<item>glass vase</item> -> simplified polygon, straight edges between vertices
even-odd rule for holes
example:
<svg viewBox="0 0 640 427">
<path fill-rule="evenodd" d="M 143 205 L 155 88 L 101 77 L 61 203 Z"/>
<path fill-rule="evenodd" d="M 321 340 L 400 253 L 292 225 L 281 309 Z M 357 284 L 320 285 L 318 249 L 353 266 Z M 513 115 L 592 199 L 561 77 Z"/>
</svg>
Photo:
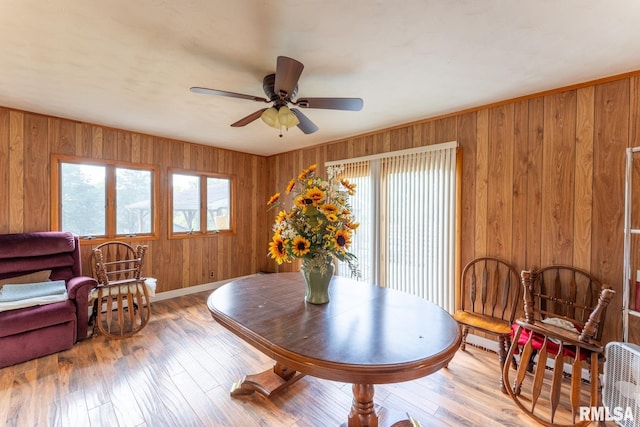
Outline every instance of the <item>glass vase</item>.
<svg viewBox="0 0 640 427">
<path fill-rule="evenodd" d="M 333 260 L 330 257 L 323 265 L 319 266 L 315 262 L 313 266 L 311 262 L 306 260 L 302 263 L 301 270 L 306 286 L 305 301 L 312 304 L 324 304 L 329 302 L 329 287 L 334 270 Z"/>
</svg>

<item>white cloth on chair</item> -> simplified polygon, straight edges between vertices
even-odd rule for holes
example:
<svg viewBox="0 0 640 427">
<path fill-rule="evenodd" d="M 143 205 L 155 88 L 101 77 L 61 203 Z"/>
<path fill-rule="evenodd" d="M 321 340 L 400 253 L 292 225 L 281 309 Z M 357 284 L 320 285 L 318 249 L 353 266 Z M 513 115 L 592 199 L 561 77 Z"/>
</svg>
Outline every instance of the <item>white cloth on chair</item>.
<svg viewBox="0 0 640 427">
<path fill-rule="evenodd" d="M 156 287 L 157 283 L 155 278 L 146 278 L 144 282 L 132 283 L 120 285 L 104 287 L 102 288 L 103 292 L 103 296 L 125 294 L 129 292 L 135 293 L 137 289 L 137 286 L 141 286 L 143 285 L 147 288 L 147 292 L 150 298 L 155 296 Z M 89 300 L 95 300 L 98 296 L 98 290 L 101 288 L 96 288 L 91 291 L 89 296 Z M 141 288 L 139 292 L 143 292 Z"/>
</svg>

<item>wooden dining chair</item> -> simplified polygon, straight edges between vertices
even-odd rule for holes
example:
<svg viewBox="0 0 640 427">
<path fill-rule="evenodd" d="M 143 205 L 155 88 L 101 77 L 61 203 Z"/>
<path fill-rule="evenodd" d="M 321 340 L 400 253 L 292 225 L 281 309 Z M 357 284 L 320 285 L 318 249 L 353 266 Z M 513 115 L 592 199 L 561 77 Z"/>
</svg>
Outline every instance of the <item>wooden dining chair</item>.
<svg viewBox="0 0 640 427">
<path fill-rule="evenodd" d="M 519 275 L 513 266 L 502 260 L 494 257 L 480 257 L 470 261 L 463 269 L 461 279 L 461 308 L 455 312 L 453 316 L 462 329 L 462 341 L 460 349 L 464 351 L 466 347 L 466 339 L 470 329 L 476 330 L 497 338 L 498 342 L 498 356 L 501 373 L 506 360 L 506 354 L 511 342 L 511 328 L 518 306 L 521 301 L 520 293 L 521 287 Z M 500 385 L 502 391 L 506 392 L 501 374 Z"/>
<path fill-rule="evenodd" d="M 547 426 L 581 426 L 589 424 L 590 420 L 580 420 L 579 407 L 600 407 L 599 366 L 604 353 L 604 347 L 600 341 L 607 307 L 615 291 L 605 287 L 597 279 L 587 272 L 570 266 L 550 266 L 534 271 L 521 272 L 524 295 L 524 318 L 517 320 L 514 326 L 514 337 L 507 358 L 520 354 L 520 364 L 515 372 L 503 366 L 503 375 L 507 392 L 519 408 L 536 421 Z M 510 378 L 510 372 L 514 372 L 512 382 Z"/>
<path fill-rule="evenodd" d="M 123 242 L 107 242 L 96 247 L 92 252 L 94 272 L 98 285 L 94 310 L 95 324 L 104 335 L 114 338 L 122 338 L 131 336 L 144 328 L 148 322 L 151 314 L 151 310 L 148 292 L 142 272 L 147 245 L 138 245 L 135 249 L 130 245 Z"/>
</svg>

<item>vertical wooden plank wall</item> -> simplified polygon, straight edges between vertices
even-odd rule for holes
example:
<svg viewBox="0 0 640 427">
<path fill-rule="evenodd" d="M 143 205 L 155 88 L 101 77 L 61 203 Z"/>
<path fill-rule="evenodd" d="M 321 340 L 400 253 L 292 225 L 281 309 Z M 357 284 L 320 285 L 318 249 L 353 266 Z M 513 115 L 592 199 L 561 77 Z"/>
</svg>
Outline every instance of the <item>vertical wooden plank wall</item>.
<svg viewBox="0 0 640 427">
<path fill-rule="evenodd" d="M 159 239 L 140 242 L 149 246 L 144 274 L 158 278 L 158 291 L 162 292 L 255 273 L 266 268 L 267 260 L 257 239 L 262 235 L 265 222 L 264 196 L 269 190 L 266 183 L 267 159 L 263 157 L 93 125 L 0 107 L 0 233 L 13 233 L 50 230 L 50 154 L 64 154 L 90 158 L 154 164 L 159 166 L 160 195 L 159 200 Z M 198 237 L 187 239 L 168 239 L 170 217 L 167 197 L 168 171 L 169 167 L 234 175 L 236 190 L 236 234 L 231 236 Z M 91 274 L 89 261 L 92 245 L 82 244 L 83 272 Z"/>
<path fill-rule="evenodd" d="M 622 292 L 624 176 L 624 148 L 639 145 L 640 79 L 637 73 L 502 103 L 439 118 L 430 119 L 266 158 L 4 108 L 0 108 L 0 233 L 49 230 L 49 165 L 51 153 L 156 164 L 160 166 L 160 240 L 149 240 L 148 274 L 158 278 L 159 292 L 210 282 L 209 271 L 214 271 L 216 281 L 261 271 L 290 271 L 298 268 L 297 264 L 279 266 L 266 257 L 273 216 L 265 211 L 267 197 L 285 187 L 290 178 L 313 162 L 322 168 L 323 162 L 457 140 L 462 148 L 463 167 L 461 215 L 461 264 L 479 255 L 499 256 L 510 260 L 518 270 L 553 263 L 572 264 L 593 272 L 616 290 Z M 168 240 L 167 170 L 171 167 L 232 174 L 237 177 L 237 235 L 177 240 Z M 616 295 L 609 311 L 604 336 L 606 340 L 621 339 L 621 294 Z M 83 246 L 83 258 L 87 262 L 91 246 Z"/>
<path fill-rule="evenodd" d="M 607 341 L 621 339 L 621 317 L 623 266 L 623 231 L 625 147 L 639 145 L 640 85 L 638 76 L 623 76 L 605 81 L 579 85 L 517 100 L 507 101 L 476 110 L 428 120 L 270 157 L 268 163 L 271 193 L 283 189 L 289 179 L 312 162 L 322 168 L 324 162 L 457 140 L 462 148 L 463 168 L 461 216 L 461 265 L 476 256 L 489 255 L 508 259 L 519 270 L 555 263 L 574 265 L 592 272 L 618 292 L 608 311 L 604 337 Z M 271 262 L 270 271 L 288 271 L 297 269 L 296 264 L 279 266 Z M 268 217 L 263 241 L 267 241 L 272 218 Z M 640 342 L 640 332 L 632 334 Z M 631 327 L 640 327 L 637 321 Z"/>
</svg>

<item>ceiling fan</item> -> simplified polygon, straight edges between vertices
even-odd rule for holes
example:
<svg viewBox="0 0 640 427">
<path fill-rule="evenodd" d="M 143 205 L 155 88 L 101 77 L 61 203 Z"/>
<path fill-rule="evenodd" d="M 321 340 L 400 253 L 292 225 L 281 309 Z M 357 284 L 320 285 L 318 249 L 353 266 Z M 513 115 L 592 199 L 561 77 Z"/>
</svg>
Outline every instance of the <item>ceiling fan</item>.
<svg viewBox="0 0 640 427">
<path fill-rule="evenodd" d="M 244 99 L 267 103 L 272 103 L 272 107 L 263 108 L 231 124 L 232 127 L 242 127 L 259 118 L 268 125 L 280 130 L 280 134 L 282 138 L 282 128 L 289 128 L 297 125 L 304 134 L 310 134 L 317 131 L 318 127 L 297 108 L 288 108 L 289 104 L 304 108 L 328 109 L 341 110 L 360 111 L 363 107 L 363 100 L 359 98 L 302 98 L 294 99 L 298 91 L 298 81 L 305 65 L 294 59 L 283 56 L 277 56 L 276 74 L 269 74 L 263 78 L 263 89 L 267 98 L 214 89 L 199 87 L 190 87 L 191 92 L 231 97 Z"/>
</svg>

